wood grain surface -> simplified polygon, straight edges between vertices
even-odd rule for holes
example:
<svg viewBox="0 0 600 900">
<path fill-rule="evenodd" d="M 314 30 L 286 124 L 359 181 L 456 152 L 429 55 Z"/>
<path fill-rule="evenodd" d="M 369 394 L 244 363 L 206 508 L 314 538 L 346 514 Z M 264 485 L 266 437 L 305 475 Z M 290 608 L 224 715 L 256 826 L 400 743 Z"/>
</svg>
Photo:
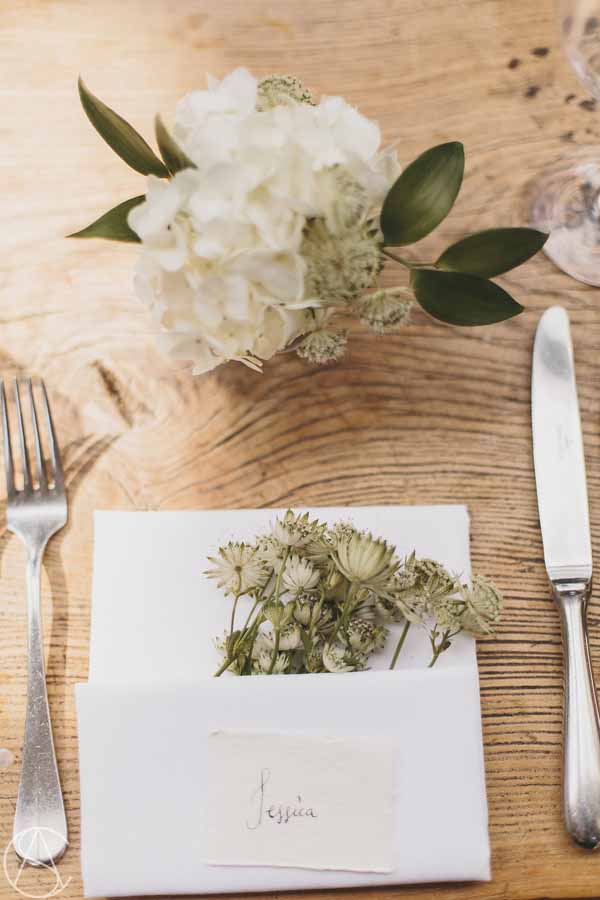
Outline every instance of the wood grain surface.
<svg viewBox="0 0 600 900">
<path fill-rule="evenodd" d="M 474 567 L 494 578 L 508 596 L 506 614 L 498 638 L 481 642 L 479 650 L 494 878 L 489 884 L 423 886 L 351 893 L 363 897 L 525 900 L 600 896 L 600 857 L 571 847 L 560 820 L 561 652 L 557 614 L 550 600 L 543 565 L 532 465 L 529 400 L 532 339 L 540 312 L 551 303 L 562 302 L 571 314 L 584 426 L 594 544 L 600 564 L 600 312 L 598 292 L 566 278 L 542 255 L 502 280 L 527 307 L 526 314 L 504 324 L 479 330 L 449 329 L 417 312 L 403 334 L 380 338 L 353 324 L 349 355 L 337 368 L 313 370 L 291 355 L 267 365 L 261 377 L 233 364 L 197 381 L 161 358 L 152 344 L 152 326 L 133 295 L 131 279 L 136 250 L 131 246 L 63 239 L 113 204 L 141 191 L 143 180 L 120 163 L 95 134 L 79 108 L 75 80 L 81 71 L 91 88 L 149 136 L 156 110 L 169 120 L 179 95 L 203 84 L 206 71 L 221 75 L 242 63 L 261 75 L 292 70 L 317 93 L 341 93 L 381 124 L 386 141 L 395 141 L 404 162 L 435 142 L 462 139 L 467 153 L 466 181 L 456 208 L 428 245 L 434 252 L 471 229 L 526 223 L 526 197 L 543 168 L 586 144 L 597 153 L 599 117 L 560 54 L 551 0 L 235 0 L 101 0 L 0 0 L 0 368 L 3 375 L 38 373 L 47 379 L 67 465 L 71 522 L 49 547 L 43 576 L 50 704 L 72 843 L 60 866 L 66 899 L 82 897 L 76 728 L 73 686 L 87 677 L 93 514 L 95 508 L 167 509 L 286 505 L 469 503 Z M 0 851 L 10 839 L 20 765 L 26 678 L 23 547 L 2 529 L 0 548 L 0 745 L 13 752 L 14 762 L 0 770 Z M 592 653 L 600 681 L 600 617 L 595 599 L 590 610 Z M 48 873 L 28 871 L 20 886 L 34 893 L 48 889 Z M 0 871 L 0 898 L 17 896 Z"/>
</svg>

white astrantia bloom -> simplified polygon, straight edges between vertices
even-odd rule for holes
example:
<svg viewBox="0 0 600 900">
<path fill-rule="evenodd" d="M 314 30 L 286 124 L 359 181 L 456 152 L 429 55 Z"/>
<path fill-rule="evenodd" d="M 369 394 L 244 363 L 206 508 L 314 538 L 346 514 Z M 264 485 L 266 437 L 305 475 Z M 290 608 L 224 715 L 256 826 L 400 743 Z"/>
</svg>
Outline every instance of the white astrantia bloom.
<svg viewBox="0 0 600 900">
<path fill-rule="evenodd" d="M 227 593 L 238 595 L 246 593 L 254 588 L 262 586 L 266 580 L 266 574 L 263 562 L 258 558 L 254 548 L 243 543 L 235 543 L 231 542 L 220 549 L 217 557 L 209 557 L 208 559 L 214 566 L 204 574 L 206 574 L 217 581 L 217 585 Z"/>
<path fill-rule="evenodd" d="M 309 362 L 318 365 L 323 365 L 330 362 L 338 362 L 343 356 L 346 349 L 347 339 L 346 334 L 338 333 L 325 329 L 319 329 L 311 332 L 303 338 L 297 349 L 298 355 Z"/>
<path fill-rule="evenodd" d="M 296 555 L 291 555 L 287 561 L 282 578 L 282 586 L 289 592 L 293 594 L 299 594 L 303 592 L 308 592 L 316 588 L 320 580 L 320 573 L 315 570 L 309 561 Z"/>
<path fill-rule="evenodd" d="M 285 673 L 289 666 L 289 656 L 285 653 L 279 653 L 273 664 L 273 651 L 269 650 L 262 650 L 258 655 L 253 664 L 253 669 L 256 674 L 281 674 Z"/>
<path fill-rule="evenodd" d="M 301 634 L 299 626 L 294 623 L 290 623 L 281 630 L 279 641 L 279 651 L 289 651 L 296 650 L 302 646 Z M 275 636 L 272 631 L 261 632 L 261 648 L 272 651 L 275 645 Z"/>
<path fill-rule="evenodd" d="M 407 322 L 412 303 L 412 296 L 408 288 L 393 288 L 381 289 L 363 297 L 359 304 L 359 309 L 361 321 L 373 329 L 376 333 L 383 334 Z"/>
<path fill-rule="evenodd" d="M 476 636 L 483 636 L 493 633 L 495 626 L 500 619 L 503 605 L 503 597 L 494 584 L 481 576 L 474 575 L 471 586 L 461 585 L 461 593 L 465 606 L 461 619 L 462 627 L 470 633 Z"/>
<path fill-rule="evenodd" d="M 302 547 L 308 543 L 311 537 L 311 528 L 308 521 L 308 515 L 300 516 L 289 510 L 280 518 L 276 518 L 271 527 L 272 537 L 281 545 L 288 548 L 295 548 Z"/>
<path fill-rule="evenodd" d="M 366 664 L 366 656 L 359 651 L 349 651 L 347 647 L 338 642 L 325 644 L 322 654 L 323 665 L 327 671 L 334 673 L 357 671 L 364 669 Z"/>
<path fill-rule="evenodd" d="M 286 552 L 286 547 L 273 536 L 269 535 L 265 537 L 261 537 L 257 543 L 257 554 L 262 561 L 272 570 L 278 570 L 280 567 Z"/>
<path fill-rule="evenodd" d="M 196 373 L 205 372 L 228 360 L 238 360 L 254 368 L 318 326 L 318 310 L 333 304 L 346 305 L 373 284 L 381 265 L 381 237 L 372 222 L 399 170 L 394 150 L 380 153 L 380 128 L 339 97 L 325 97 L 316 105 L 297 79 L 279 76 L 259 82 L 247 71 L 239 68 L 220 81 L 211 78 L 207 89 L 190 93 L 178 104 L 173 137 L 194 165 L 165 180 L 149 175 L 145 201 L 131 210 L 128 222 L 143 244 L 135 278 L 137 292 L 160 326 L 162 346 L 175 358 L 192 361 Z"/>
<path fill-rule="evenodd" d="M 370 533 L 353 532 L 349 537 L 340 539 L 336 548 L 335 559 L 338 569 L 349 581 L 375 588 L 385 585 L 390 582 L 397 568 L 397 560 L 394 547 L 383 540 L 374 538 Z"/>
</svg>

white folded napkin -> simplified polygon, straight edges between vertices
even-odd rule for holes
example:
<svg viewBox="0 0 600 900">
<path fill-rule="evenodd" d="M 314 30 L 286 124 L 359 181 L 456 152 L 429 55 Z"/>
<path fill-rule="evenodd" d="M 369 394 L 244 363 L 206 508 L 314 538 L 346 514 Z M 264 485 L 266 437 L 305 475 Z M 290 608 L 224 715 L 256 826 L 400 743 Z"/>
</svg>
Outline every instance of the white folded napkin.
<svg viewBox="0 0 600 900">
<path fill-rule="evenodd" d="M 225 511 L 96 514 L 93 601 L 89 684 L 77 686 L 81 790 L 82 871 L 86 896 L 281 890 L 454 880 L 489 880 L 490 874 L 478 676 L 473 640 L 461 635 L 432 671 L 425 668 L 430 654 L 426 634 L 413 627 L 396 671 L 317 675 L 209 678 L 219 662 L 211 638 L 224 630 L 231 604 L 203 574 L 208 556 L 227 540 L 249 540 L 278 514 L 275 510 Z M 252 865 L 209 865 L 206 861 L 208 734 L 217 730 L 392 740 L 394 749 L 393 816 L 393 872 L 358 872 Z M 310 511 L 324 521 L 347 520 L 395 543 L 400 554 L 411 552 L 437 559 L 454 571 L 469 575 L 468 513 L 463 506 L 324 509 Z M 386 670 L 391 648 L 374 660 L 374 669 Z"/>
</svg>

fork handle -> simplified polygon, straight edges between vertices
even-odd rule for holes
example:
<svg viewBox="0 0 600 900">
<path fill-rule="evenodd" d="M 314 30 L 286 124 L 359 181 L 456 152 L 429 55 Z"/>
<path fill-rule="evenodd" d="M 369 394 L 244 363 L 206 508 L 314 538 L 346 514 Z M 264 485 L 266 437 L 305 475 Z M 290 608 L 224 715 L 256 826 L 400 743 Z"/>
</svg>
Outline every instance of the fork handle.
<svg viewBox="0 0 600 900">
<path fill-rule="evenodd" d="M 586 618 L 587 603 L 591 588 L 591 581 L 574 582 L 569 581 L 553 583 L 555 597 L 560 611 L 564 651 L 564 752 L 563 797 L 565 823 L 574 842 L 585 849 L 595 849 L 600 843 L 600 725 L 597 701 L 590 660 Z"/>
<path fill-rule="evenodd" d="M 28 674 L 26 715 L 21 777 L 19 785 L 13 833 L 13 846 L 19 856 L 33 866 L 44 866 L 58 859 L 65 851 L 67 844 L 67 825 L 53 740 L 46 685 L 41 617 L 40 589 L 41 569 L 44 547 L 28 550 L 26 577 L 28 606 Z"/>
</svg>

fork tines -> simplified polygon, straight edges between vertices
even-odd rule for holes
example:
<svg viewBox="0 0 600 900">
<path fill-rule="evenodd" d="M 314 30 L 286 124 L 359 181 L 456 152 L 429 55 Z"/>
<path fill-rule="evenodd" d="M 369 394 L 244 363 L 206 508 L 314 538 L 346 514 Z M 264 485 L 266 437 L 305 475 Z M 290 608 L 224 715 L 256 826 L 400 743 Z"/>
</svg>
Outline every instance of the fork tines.
<svg viewBox="0 0 600 900">
<path fill-rule="evenodd" d="M 38 487 L 35 488 L 27 442 L 23 406 L 19 378 L 14 378 L 14 396 L 17 426 L 23 477 L 22 493 L 30 493 L 36 490 L 43 492 L 53 489 L 60 489 L 63 485 L 63 475 L 59 450 L 44 381 L 40 380 L 41 403 L 47 425 L 47 443 L 51 465 L 47 467 L 44 461 L 38 414 L 32 378 L 24 379 L 29 399 L 35 461 L 35 478 Z M 15 477 L 15 463 L 13 454 L 7 400 L 4 381 L 0 381 L 0 394 L 7 494 L 10 498 L 22 492 L 16 489 Z"/>
</svg>

